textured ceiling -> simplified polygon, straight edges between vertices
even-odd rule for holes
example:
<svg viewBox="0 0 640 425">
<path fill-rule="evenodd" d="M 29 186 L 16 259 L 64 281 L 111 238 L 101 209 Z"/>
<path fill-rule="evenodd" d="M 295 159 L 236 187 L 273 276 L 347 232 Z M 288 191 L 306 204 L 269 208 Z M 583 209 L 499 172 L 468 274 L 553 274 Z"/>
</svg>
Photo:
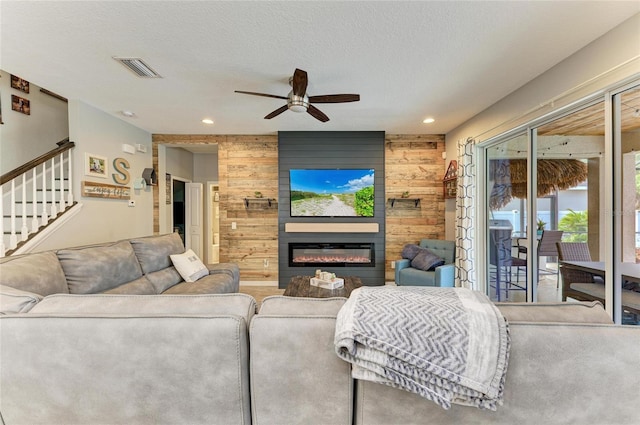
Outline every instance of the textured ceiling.
<svg viewBox="0 0 640 425">
<path fill-rule="evenodd" d="M 81 100 L 118 117 L 121 110 L 135 111 L 136 118 L 120 118 L 152 133 L 205 134 L 272 134 L 278 131 L 308 131 L 383 130 L 392 134 L 446 133 L 640 11 L 640 1 L 394 2 L 378 1 L 290 2 L 147 1 L 34 2 L 0 1 L 0 68 L 69 98 Z M 296 67 L 309 72 L 308 94 L 360 93 L 362 101 L 355 103 L 316 105 L 332 119 L 323 124 L 309 115 L 288 111 L 271 120 L 262 117 L 284 104 L 283 100 L 236 94 L 235 89 L 286 96 L 289 90 L 288 79 Z M 164 77 L 160 79 L 139 79 L 111 57 L 140 57 Z M 421 121 L 431 115 L 437 122 L 426 126 Z M 204 117 L 216 120 L 213 126 L 200 123 Z"/>
</svg>

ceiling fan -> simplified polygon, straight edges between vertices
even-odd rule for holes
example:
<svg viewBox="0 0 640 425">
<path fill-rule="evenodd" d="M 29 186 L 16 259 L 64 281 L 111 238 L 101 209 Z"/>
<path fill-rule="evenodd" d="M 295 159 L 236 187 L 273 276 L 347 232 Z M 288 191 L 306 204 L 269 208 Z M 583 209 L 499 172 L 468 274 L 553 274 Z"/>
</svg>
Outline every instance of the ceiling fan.
<svg viewBox="0 0 640 425">
<path fill-rule="evenodd" d="M 313 103 L 336 103 L 353 102 L 361 100 L 359 94 L 336 94 L 326 95 L 308 96 L 306 92 L 308 81 L 307 72 L 296 68 L 293 75 L 289 80 L 289 84 L 293 87 L 287 96 L 283 96 L 237 90 L 234 92 L 245 94 L 268 97 L 287 100 L 287 104 L 275 110 L 264 117 L 266 119 L 270 119 L 284 112 L 288 109 L 297 112 L 307 112 L 315 118 L 323 122 L 329 121 L 329 117 L 313 105 Z"/>
</svg>

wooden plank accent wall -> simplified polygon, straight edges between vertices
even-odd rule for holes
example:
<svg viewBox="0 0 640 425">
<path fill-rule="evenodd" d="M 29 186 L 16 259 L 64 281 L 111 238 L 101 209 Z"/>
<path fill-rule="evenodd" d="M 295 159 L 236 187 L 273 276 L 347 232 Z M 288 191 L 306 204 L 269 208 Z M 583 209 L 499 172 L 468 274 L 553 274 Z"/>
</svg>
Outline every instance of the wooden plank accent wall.
<svg viewBox="0 0 640 425">
<path fill-rule="evenodd" d="M 252 196 L 255 191 L 260 191 L 265 198 L 278 198 L 278 135 L 177 135 L 155 134 L 153 138 L 153 167 L 158 170 L 157 153 L 159 144 L 218 144 L 220 200 L 220 261 L 237 262 L 241 270 L 241 279 L 245 281 L 278 281 L 278 202 L 270 209 L 264 209 L 257 206 L 245 209 L 244 198 Z M 391 261 L 398 258 L 405 243 L 418 242 L 421 238 L 443 239 L 445 214 L 441 180 L 446 168 L 445 161 L 441 158 L 445 148 L 444 135 L 387 135 L 385 137 L 385 209 L 386 219 L 385 280 L 394 281 L 394 271 L 391 267 Z M 398 197 L 405 191 L 421 199 L 420 207 L 416 208 L 410 203 L 397 204 L 392 209 L 387 198 Z M 154 186 L 153 220 L 155 233 L 159 233 L 159 198 L 158 187 Z M 237 230 L 231 230 L 231 221 L 237 222 Z M 268 260 L 268 266 L 264 268 L 264 260 Z"/>
<path fill-rule="evenodd" d="M 273 135 L 249 136 L 241 135 L 153 135 L 154 161 L 157 161 L 157 144 L 218 144 L 218 179 L 220 198 L 220 262 L 233 262 L 239 265 L 241 272 L 241 280 L 274 281 L 278 280 L 278 175 L 277 136 Z M 276 198 L 270 209 L 267 203 L 251 204 L 249 208 L 245 208 L 244 198 L 253 197 L 256 191 L 260 191 L 264 198 Z M 154 191 L 154 231 L 159 232 L 157 208 Z M 237 229 L 231 230 L 231 222 L 236 222 Z M 265 260 L 269 263 L 265 268 Z"/>
<path fill-rule="evenodd" d="M 385 185 L 387 194 L 386 213 L 386 226 L 385 279 L 393 282 L 395 272 L 391 266 L 391 261 L 399 259 L 403 246 L 408 243 L 418 243 L 421 238 L 445 239 L 445 203 L 442 190 L 442 179 L 446 169 L 445 160 L 441 158 L 445 148 L 445 135 L 387 135 L 385 139 Z M 420 205 L 416 208 L 412 202 L 396 202 L 393 208 L 388 198 L 400 198 L 404 191 L 409 191 L 410 198 L 420 198 Z"/>
</svg>

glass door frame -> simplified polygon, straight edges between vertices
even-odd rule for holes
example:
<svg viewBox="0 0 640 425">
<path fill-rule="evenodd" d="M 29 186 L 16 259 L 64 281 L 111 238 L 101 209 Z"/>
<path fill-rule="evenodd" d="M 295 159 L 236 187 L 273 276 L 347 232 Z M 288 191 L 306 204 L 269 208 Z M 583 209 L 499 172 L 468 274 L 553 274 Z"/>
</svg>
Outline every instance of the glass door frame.
<svg viewBox="0 0 640 425">
<path fill-rule="evenodd" d="M 606 93 L 606 100 L 609 104 L 605 106 L 605 112 L 611 125 L 609 134 L 610 140 L 609 147 L 612 160 L 610 161 L 611 171 L 608 175 L 613 189 L 610 196 L 612 208 L 610 216 L 611 220 L 610 228 L 613 241 L 616 234 L 621 235 L 624 229 L 623 222 L 624 209 L 622 188 L 623 184 L 622 137 L 622 96 L 627 91 L 634 90 L 640 90 L 640 80 L 637 79 L 620 86 Z M 623 260 L 622 244 L 613 242 L 612 249 L 607 251 L 605 260 L 606 276 L 612 276 L 612 279 L 606 279 L 612 283 L 605 286 L 605 292 L 608 297 L 607 310 L 613 313 L 614 322 L 618 324 L 622 323 L 622 277 L 620 267 Z"/>
<path fill-rule="evenodd" d="M 488 149 L 518 135 L 526 134 L 528 139 L 527 156 L 527 170 L 529 178 L 527 185 L 527 228 L 536 229 L 537 203 L 530 200 L 536 199 L 537 191 L 537 162 L 537 128 L 543 125 L 603 101 L 605 106 L 604 129 L 604 142 L 605 146 L 603 160 L 605 171 L 605 187 L 614 189 L 614 181 L 620 181 L 621 171 L 614 164 L 612 97 L 614 93 L 619 93 L 623 89 L 618 88 L 606 91 L 602 90 L 580 99 L 506 132 L 483 141 L 477 141 L 476 147 L 477 161 L 476 185 L 478 189 L 478 198 L 483 203 L 478 210 L 476 226 L 479 230 L 478 235 L 478 246 L 488 247 L 489 237 L 486 226 L 488 206 L 486 185 L 487 171 L 486 163 Z M 614 212 L 619 209 L 606 207 L 603 218 L 604 234 L 605 270 L 606 276 L 614 276 L 614 279 L 606 279 L 605 289 L 606 311 L 620 324 L 621 312 L 614 315 L 614 299 L 620 311 L 620 274 L 614 274 L 614 254 L 619 258 L 620 252 L 614 252 Z M 488 294 L 489 271 L 488 260 L 484 249 L 477 257 L 478 276 L 484 277 L 481 289 Z M 537 255 L 527 256 L 527 282 L 533 282 L 538 265 Z M 620 190 L 616 189 L 619 195 L 615 195 L 616 190 L 606 190 L 604 194 L 604 206 L 620 205 Z M 528 284 L 526 302 L 537 302 L 537 285 Z M 535 252 L 535 238 L 531 237 L 532 232 L 527 232 L 526 246 L 529 252 Z M 629 83 L 627 88 L 640 84 L 637 80 L 635 84 Z M 614 287 L 617 288 L 618 296 L 614 298 Z M 620 174 L 614 178 L 614 169 Z"/>
</svg>

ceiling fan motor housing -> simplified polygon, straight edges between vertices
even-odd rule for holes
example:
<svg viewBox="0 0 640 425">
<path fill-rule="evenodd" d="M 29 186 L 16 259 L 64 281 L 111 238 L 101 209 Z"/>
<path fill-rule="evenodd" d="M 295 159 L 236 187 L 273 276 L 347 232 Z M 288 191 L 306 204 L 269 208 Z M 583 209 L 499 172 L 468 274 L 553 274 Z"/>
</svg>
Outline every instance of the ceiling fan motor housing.
<svg viewBox="0 0 640 425">
<path fill-rule="evenodd" d="M 307 95 L 301 96 L 295 95 L 292 90 L 288 96 L 287 103 L 289 110 L 296 112 L 306 112 L 309 106 L 309 99 Z"/>
</svg>

